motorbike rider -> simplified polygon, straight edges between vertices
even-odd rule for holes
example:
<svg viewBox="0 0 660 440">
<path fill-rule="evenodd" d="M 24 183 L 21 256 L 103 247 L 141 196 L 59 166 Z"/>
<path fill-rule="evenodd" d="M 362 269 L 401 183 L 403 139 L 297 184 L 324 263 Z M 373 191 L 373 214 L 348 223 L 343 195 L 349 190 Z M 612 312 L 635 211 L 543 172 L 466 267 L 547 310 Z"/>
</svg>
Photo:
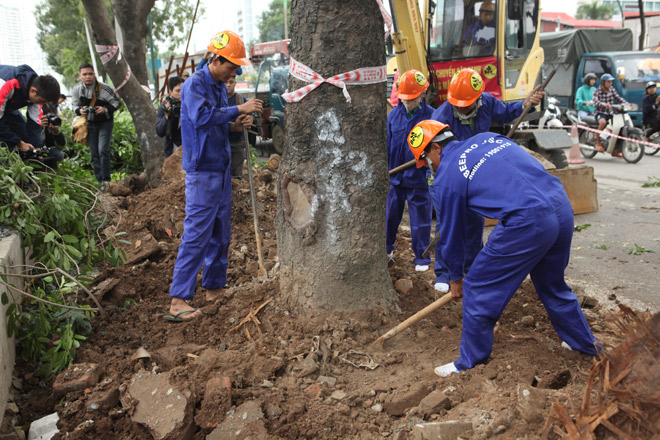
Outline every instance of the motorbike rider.
<svg viewBox="0 0 660 440">
<path fill-rule="evenodd" d="M 594 114 L 595 109 L 593 102 L 593 96 L 595 89 L 595 84 L 598 77 L 593 73 L 588 73 L 583 80 L 583 85 L 577 90 L 576 94 L 575 103 L 578 114 L 578 118 L 580 121 L 583 117 Z"/>
<path fill-rule="evenodd" d="M 653 80 L 646 83 L 646 93 L 642 101 L 643 124 L 646 129 L 646 137 L 648 138 L 655 133 L 660 131 L 660 121 L 658 118 L 658 110 L 660 107 L 660 95 L 657 95 L 657 85 Z"/>
<path fill-rule="evenodd" d="M 629 104 L 625 99 L 620 96 L 613 86 L 614 77 L 610 73 L 606 73 L 601 76 L 601 85 L 594 92 L 593 97 L 593 101 L 596 111 L 596 119 L 598 122 L 598 130 L 602 131 L 612 119 L 614 114 L 612 105 L 617 104 Z M 596 136 L 596 149 L 601 152 L 606 151 L 602 144 L 600 136 Z M 613 157 L 622 157 L 622 152 L 615 150 L 611 153 Z"/>
</svg>

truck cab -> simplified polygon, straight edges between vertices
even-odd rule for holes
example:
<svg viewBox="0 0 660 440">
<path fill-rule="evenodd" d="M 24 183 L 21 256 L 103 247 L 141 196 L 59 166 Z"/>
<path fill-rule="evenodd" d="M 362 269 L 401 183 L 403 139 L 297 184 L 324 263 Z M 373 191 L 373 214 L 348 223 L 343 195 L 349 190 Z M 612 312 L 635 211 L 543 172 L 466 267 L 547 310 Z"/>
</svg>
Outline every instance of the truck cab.
<svg viewBox="0 0 660 440">
<path fill-rule="evenodd" d="M 645 92 L 645 86 L 648 81 L 660 81 L 660 53 L 654 52 L 626 51 L 618 52 L 601 52 L 585 53 L 581 59 L 576 74 L 574 93 L 582 84 L 581 78 L 590 73 L 594 73 L 598 78 L 606 72 L 614 76 L 613 86 L 622 98 L 631 103 L 639 105 L 639 110 L 628 112 L 635 126 L 642 127 L 642 118 L 641 105 Z M 597 79 L 596 88 L 601 84 Z"/>
</svg>

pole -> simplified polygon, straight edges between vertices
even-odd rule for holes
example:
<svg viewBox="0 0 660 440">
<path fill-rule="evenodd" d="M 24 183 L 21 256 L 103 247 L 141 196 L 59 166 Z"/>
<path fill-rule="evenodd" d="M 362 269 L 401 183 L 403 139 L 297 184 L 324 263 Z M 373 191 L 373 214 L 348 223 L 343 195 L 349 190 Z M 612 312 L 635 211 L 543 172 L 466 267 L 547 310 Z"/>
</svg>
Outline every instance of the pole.
<svg viewBox="0 0 660 440">
<path fill-rule="evenodd" d="M 417 161 L 418 160 L 414 159 L 397 167 L 389 171 L 390 176 L 395 174 L 401 171 L 403 171 L 412 167 L 416 165 Z"/>
<path fill-rule="evenodd" d="M 252 171 L 251 155 L 249 146 L 247 128 L 243 126 L 243 134 L 246 156 L 251 198 L 253 215 L 254 225 L 257 247 L 257 251 L 259 268 L 258 277 L 263 278 L 267 277 L 267 272 L 264 265 L 261 244 L 261 240 L 259 228 L 257 208 L 256 205 L 256 192 L 254 186 Z"/>
<path fill-rule="evenodd" d="M 84 20 L 84 25 L 86 33 L 86 36 L 89 48 L 91 60 L 93 65 L 95 74 L 99 74 L 98 68 L 97 66 L 95 52 L 94 52 L 90 34 L 88 23 L 86 17 Z"/>
<path fill-rule="evenodd" d="M 533 107 L 531 101 L 524 109 L 521 115 L 517 118 L 509 131 L 505 137 L 511 138 L 520 123 Z M 544 91 L 550 81 L 556 72 L 554 69 L 543 82 L 541 85 L 537 87 L 534 91 Z"/>
<path fill-rule="evenodd" d="M 152 68 L 152 73 L 154 84 L 154 90 L 156 94 L 159 90 L 158 83 L 158 71 L 156 63 L 156 59 L 154 49 L 153 39 L 152 32 L 153 27 L 152 16 L 150 12 L 148 15 L 149 35 L 149 39 L 150 53 Z"/>
<path fill-rule="evenodd" d="M 196 18 L 196 16 L 200 2 L 200 0 L 198 0 L 196 6 L 193 18 L 189 32 L 188 39 L 187 38 L 186 48 L 184 53 L 188 53 L 189 44 L 194 26 Z"/>
<path fill-rule="evenodd" d="M 283 4 L 284 22 L 284 38 L 285 40 L 288 39 L 288 28 L 287 9 L 287 0 L 283 0 Z"/>
</svg>

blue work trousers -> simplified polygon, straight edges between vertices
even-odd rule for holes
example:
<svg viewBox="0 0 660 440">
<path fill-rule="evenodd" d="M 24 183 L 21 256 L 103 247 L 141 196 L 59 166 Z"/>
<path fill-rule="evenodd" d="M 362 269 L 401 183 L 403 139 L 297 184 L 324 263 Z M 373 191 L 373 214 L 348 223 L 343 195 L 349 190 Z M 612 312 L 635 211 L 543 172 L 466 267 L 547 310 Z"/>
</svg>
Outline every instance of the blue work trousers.
<svg viewBox="0 0 660 440">
<path fill-rule="evenodd" d="M 386 210 L 386 249 L 388 253 L 395 249 L 397 231 L 402 219 L 406 200 L 408 201 L 408 208 L 411 230 L 412 248 L 415 256 L 414 265 L 427 265 L 431 263 L 432 259 L 421 257 L 430 243 L 430 238 L 432 207 L 431 197 L 428 188 L 410 188 L 391 184 L 388 192 Z"/>
<path fill-rule="evenodd" d="M 494 228 L 484 249 L 479 253 L 465 279 L 463 287 L 463 324 L 459 358 L 454 363 L 458 370 L 468 369 L 487 360 L 493 350 L 494 328 L 504 309 L 525 278 L 529 274 L 537 292 L 559 337 L 572 348 L 588 354 L 596 354 L 595 339 L 584 316 L 577 298 L 564 280 L 564 272 L 568 263 L 574 225 L 572 208 L 564 193 L 553 198 L 551 206 L 528 209 L 500 221 Z"/>
<path fill-rule="evenodd" d="M 465 254 L 463 264 L 464 270 L 463 274 L 467 274 L 477 255 L 483 247 L 484 218 L 480 215 L 468 213 L 467 219 L 466 232 Z M 450 279 L 447 265 L 441 254 L 440 245 L 438 242 L 435 249 L 435 263 L 434 270 L 436 277 L 435 283 L 444 283 L 449 284 Z M 436 220 L 436 229 L 435 234 L 439 233 L 440 224 Z M 441 219 L 442 214 L 436 211 L 436 219 Z"/>
<path fill-rule="evenodd" d="M 88 144 L 90 151 L 92 164 L 96 179 L 100 183 L 106 182 L 111 180 L 111 162 L 110 145 L 114 123 L 112 119 L 98 123 L 92 123 L 88 124 Z"/>
<path fill-rule="evenodd" d="M 185 179 L 186 187 L 185 191 L 186 199 L 184 231 L 173 273 L 173 279 L 170 289 L 170 296 L 190 300 L 195 294 L 197 275 L 203 262 L 202 286 L 208 289 L 216 289 L 226 285 L 227 275 L 228 253 L 231 231 L 231 171 L 229 167 L 222 172 L 188 172 Z"/>
</svg>

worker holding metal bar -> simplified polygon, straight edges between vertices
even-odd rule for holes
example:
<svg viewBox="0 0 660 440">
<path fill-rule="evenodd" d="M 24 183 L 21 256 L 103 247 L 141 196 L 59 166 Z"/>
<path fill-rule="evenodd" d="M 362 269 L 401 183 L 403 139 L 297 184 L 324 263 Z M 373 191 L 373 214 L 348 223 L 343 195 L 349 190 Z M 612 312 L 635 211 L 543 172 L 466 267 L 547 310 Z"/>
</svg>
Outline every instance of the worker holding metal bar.
<svg viewBox="0 0 660 440">
<path fill-rule="evenodd" d="M 426 171 L 414 167 L 391 176 L 386 208 L 386 249 L 389 261 L 393 263 L 393 255 L 396 244 L 397 232 L 403 216 L 406 201 L 407 201 L 410 220 L 412 247 L 415 256 L 414 261 L 416 271 L 427 271 L 432 260 L 422 255 L 430 242 L 432 206 L 429 193 Z M 430 118 L 434 109 L 427 104 L 424 98 L 429 83 L 424 75 L 416 70 L 409 70 L 401 76 L 398 86 L 399 104 L 388 114 L 387 127 L 388 166 L 391 170 L 413 159 L 406 142 L 409 131 L 419 122 Z"/>
<path fill-rule="evenodd" d="M 541 101 L 545 93 L 536 88 L 529 93 L 524 101 L 505 103 L 484 91 L 484 85 L 481 75 L 473 69 L 465 69 L 456 73 L 452 79 L 448 88 L 447 101 L 433 112 L 432 119 L 453 127 L 453 133 L 458 140 L 465 140 L 477 134 L 489 131 L 493 122 L 503 125 L 511 122 L 522 114 L 524 108 L 530 104 L 536 107 Z M 480 216 L 467 214 L 466 227 L 470 232 L 467 237 L 466 253 L 461 258 L 465 265 L 467 270 L 483 245 L 484 217 Z M 436 248 L 435 265 L 435 289 L 441 292 L 447 292 L 449 288 L 449 278 L 447 265 Z M 436 223 L 436 234 L 438 234 L 438 227 Z"/>
<path fill-rule="evenodd" d="M 529 275 L 554 327 L 565 347 L 596 355 L 595 339 L 584 316 L 577 298 L 565 281 L 564 272 L 568 263 L 574 224 L 571 205 L 560 180 L 546 172 L 541 164 L 509 138 L 490 132 L 482 133 L 463 141 L 458 140 L 449 125 L 428 119 L 416 125 L 408 136 L 409 147 L 419 167 L 428 166 L 435 175 L 431 196 L 436 212 L 440 238 L 438 244 L 442 256 L 448 267 L 452 297 L 463 297 L 463 323 L 460 356 L 455 361 L 435 368 L 435 374 L 444 377 L 487 361 L 492 351 L 495 326 L 508 303 L 525 278 Z M 477 255 L 468 273 L 463 260 L 471 231 L 466 227 L 467 218 L 472 215 L 500 220 L 490 234 L 487 244 Z"/>
</svg>

